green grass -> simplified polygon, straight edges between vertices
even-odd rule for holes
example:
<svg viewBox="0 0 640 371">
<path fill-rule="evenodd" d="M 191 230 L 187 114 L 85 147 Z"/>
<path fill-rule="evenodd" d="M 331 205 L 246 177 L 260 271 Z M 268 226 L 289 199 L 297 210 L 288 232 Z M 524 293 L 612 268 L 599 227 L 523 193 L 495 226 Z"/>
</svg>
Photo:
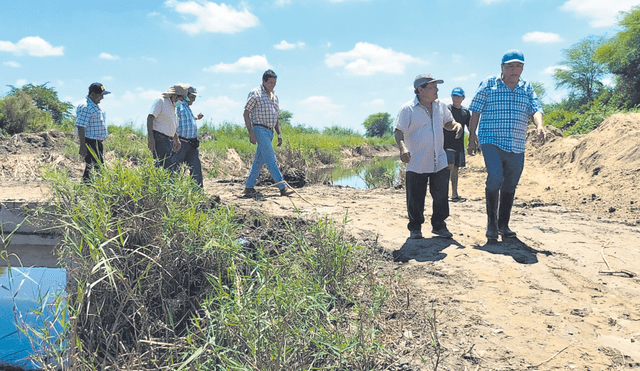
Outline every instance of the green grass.
<svg viewBox="0 0 640 371">
<path fill-rule="evenodd" d="M 64 238 L 60 250 L 61 261 L 66 262 L 70 279 L 66 309 L 59 317 L 71 319 L 64 323 L 65 349 L 53 347 L 39 358 L 59 361 L 46 364 L 46 368 L 54 370 L 66 359 L 78 370 L 100 370 L 106 364 L 125 369 L 262 370 L 370 370 L 390 365 L 392 360 L 379 341 L 375 326 L 389 293 L 373 272 L 377 255 L 375 249 L 357 245 L 345 235 L 343 226 L 323 217 L 303 219 L 297 217 L 275 219 L 259 214 L 241 215 L 232 207 L 216 204 L 186 176 L 173 175 L 155 167 L 149 159 L 133 169 L 119 161 L 110 169 L 104 168 L 97 172 L 90 185 L 79 184 L 53 168 L 45 176 L 53 193 L 53 206 L 34 216 L 55 223 Z"/>
</svg>

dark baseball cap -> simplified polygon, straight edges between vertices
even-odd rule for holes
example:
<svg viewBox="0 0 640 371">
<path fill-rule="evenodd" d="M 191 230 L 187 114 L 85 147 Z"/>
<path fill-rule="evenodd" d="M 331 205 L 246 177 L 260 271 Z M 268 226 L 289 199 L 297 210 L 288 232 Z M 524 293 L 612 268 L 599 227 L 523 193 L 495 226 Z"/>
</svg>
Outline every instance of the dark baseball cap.
<svg viewBox="0 0 640 371">
<path fill-rule="evenodd" d="M 105 90 L 103 84 L 99 83 L 95 82 L 97 83 L 92 83 L 89 88 L 89 94 L 92 93 L 102 94 L 105 95 L 110 94 L 110 92 Z"/>
</svg>

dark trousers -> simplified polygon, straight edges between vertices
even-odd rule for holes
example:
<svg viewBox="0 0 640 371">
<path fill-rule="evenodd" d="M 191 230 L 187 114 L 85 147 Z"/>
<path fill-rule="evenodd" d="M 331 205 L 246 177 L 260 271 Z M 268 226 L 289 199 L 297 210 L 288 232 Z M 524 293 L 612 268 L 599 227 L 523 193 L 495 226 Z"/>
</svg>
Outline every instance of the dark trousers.
<svg viewBox="0 0 640 371">
<path fill-rule="evenodd" d="M 85 138 L 85 144 L 88 148 L 87 153 L 84 158 L 86 164 L 82 179 L 83 182 L 87 182 L 90 178 L 90 171 L 94 168 L 101 165 L 103 162 L 103 144 L 101 140 Z"/>
<path fill-rule="evenodd" d="M 181 147 L 179 151 L 173 155 L 173 161 L 175 162 L 175 166 L 178 167 L 184 162 L 190 169 L 190 174 L 196 183 L 203 189 L 203 177 L 201 163 L 199 156 L 199 151 L 197 147 L 193 146 L 189 140 L 184 139 L 180 138 L 181 143 Z"/>
<path fill-rule="evenodd" d="M 153 157 L 155 161 L 155 165 L 158 167 L 162 167 L 171 171 L 175 171 L 175 164 L 173 154 L 173 138 L 154 130 L 153 135 L 155 143 L 155 149 L 153 152 Z"/>
<path fill-rule="evenodd" d="M 450 171 L 447 167 L 435 173 L 426 173 L 422 174 L 409 171 L 406 172 L 406 194 L 409 222 L 407 227 L 411 231 L 421 231 L 421 227 L 425 220 L 424 215 L 425 201 L 427 186 L 429 187 L 429 191 L 432 198 L 432 211 L 431 222 L 433 230 L 438 230 L 446 226 L 445 219 L 449 216 L 448 189 Z"/>
</svg>

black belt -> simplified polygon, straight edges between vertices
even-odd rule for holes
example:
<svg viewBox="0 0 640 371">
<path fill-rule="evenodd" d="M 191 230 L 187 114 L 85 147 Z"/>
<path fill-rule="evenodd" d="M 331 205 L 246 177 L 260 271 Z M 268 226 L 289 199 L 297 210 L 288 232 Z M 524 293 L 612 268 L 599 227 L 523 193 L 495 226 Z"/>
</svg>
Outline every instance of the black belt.
<svg viewBox="0 0 640 371">
<path fill-rule="evenodd" d="M 161 135 L 169 139 L 173 139 L 174 138 L 158 131 L 154 130 L 153 131 L 153 132 Z"/>
<path fill-rule="evenodd" d="M 274 130 L 273 129 L 268 127 L 268 126 L 260 124 L 253 124 L 253 126 L 260 126 L 266 128 L 270 130 Z"/>
</svg>

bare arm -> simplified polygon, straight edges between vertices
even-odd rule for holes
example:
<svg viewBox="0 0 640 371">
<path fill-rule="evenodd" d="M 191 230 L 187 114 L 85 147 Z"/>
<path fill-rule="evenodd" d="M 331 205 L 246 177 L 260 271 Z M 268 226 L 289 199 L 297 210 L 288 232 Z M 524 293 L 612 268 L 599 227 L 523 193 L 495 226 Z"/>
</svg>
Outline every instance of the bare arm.
<svg viewBox="0 0 640 371">
<path fill-rule="evenodd" d="M 400 151 L 400 157 L 403 163 L 409 163 L 411 159 L 411 155 L 409 151 L 404 142 L 404 133 L 400 130 L 395 128 L 394 135 L 397 144 Z"/>
<path fill-rule="evenodd" d="M 153 115 L 149 114 L 147 118 L 147 127 L 148 147 L 152 153 L 155 149 L 155 141 L 153 135 L 153 122 L 155 118 Z"/>
<path fill-rule="evenodd" d="M 542 112 L 538 111 L 533 115 L 533 119 L 535 126 L 536 124 L 539 140 L 543 143 L 544 143 L 546 138 L 546 133 L 544 129 Z"/>
<path fill-rule="evenodd" d="M 463 132 L 463 127 L 460 123 L 453 121 L 451 121 L 444 124 L 444 128 L 449 131 L 456 131 L 456 139 L 460 138 L 464 131 Z"/>
<path fill-rule="evenodd" d="M 79 141 L 79 155 L 83 157 L 85 157 L 87 153 L 87 148 L 85 142 L 85 128 L 83 127 L 78 126 L 77 128 Z"/>
<path fill-rule="evenodd" d="M 469 140 L 468 147 L 467 151 L 469 155 L 473 155 L 480 150 L 479 149 L 478 138 L 476 132 L 479 122 L 480 114 L 476 112 L 472 112 L 472 114 L 469 126 Z"/>
<path fill-rule="evenodd" d="M 246 110 L 244 110 L 243 116 L 246 128 L 247 128 L 249 135 L 250 139 L 250 143 L 255 144 L 256 144 L 257 140 L 250 121 L 250 111 Z"/>
<path fill-rule="evenodd" d="M 281 146 L 282 144 L 282 136 L 280 124 L 279 119 L 274 129 L 277 134 L 277 142 L 278 140 L 277 146 Z"/>
</svg>

